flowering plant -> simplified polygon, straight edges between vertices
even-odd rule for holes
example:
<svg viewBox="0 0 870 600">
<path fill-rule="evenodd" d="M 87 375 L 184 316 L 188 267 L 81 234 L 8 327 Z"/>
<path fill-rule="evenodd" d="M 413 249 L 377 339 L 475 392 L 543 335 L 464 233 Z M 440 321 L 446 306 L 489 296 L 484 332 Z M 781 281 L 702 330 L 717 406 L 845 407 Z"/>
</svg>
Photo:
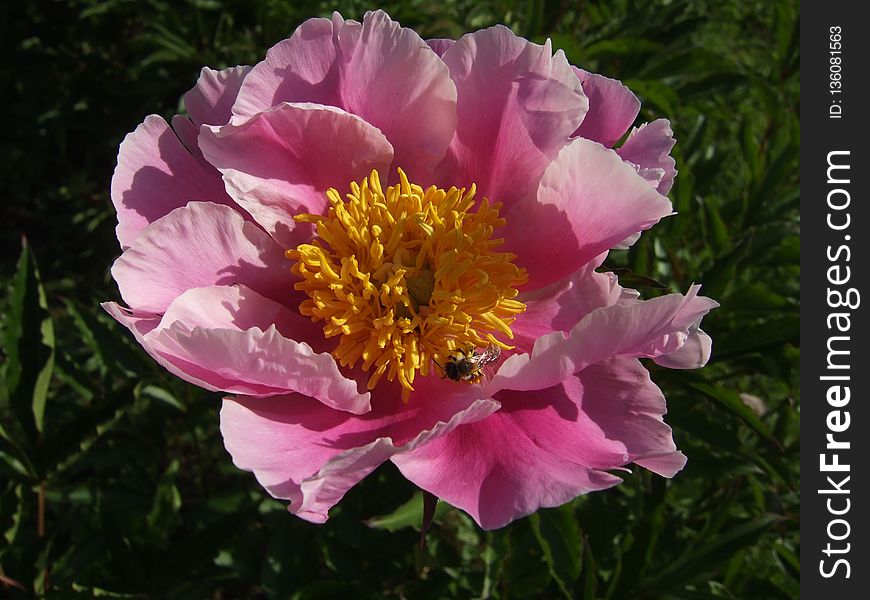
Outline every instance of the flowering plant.
<svg viewBox="0 0 870 600">
<path fill-rule="evenodd" d="M 289 500 L 292 513 L 322 523 L 347 490 L 385 461 L 392 461 L 407 479 L 472 516 L 484 528 L 498 528 L 515 519 L 621 481 L 610 472 L 632 462 L 670 478 L 686 464 L 664 422 L 665 400 L 638 358 L 672 368 L 697 368 L 709 359 L 710 340 L 698 325 L 716 303 L 698 295 L 698 288 L 648 300 L 619 285 L 614 274 L 597 272 L 610 249 L 630 244 L 672 210 L 666 195 L 675 176 L 670 125 L 661 119 L 632 130 L 616 150 L 640 110 L 637 98 L 620 82 L 570 66 L 562 52 L 526 41 L 502 26 L 478 31 L 456 40 L 425 41 L 378 10 L 359 23 L 340 17 L 308 20 L 256 65 L 216 71 L 206 68 L 184 99 L 189 116 L 149 117 L 122 143 L 111 189 L 123 253 L 111 269 L 128 309 L 112 302 L 103 305 L 158 362 L 177 376 L 210 390 L 225 392 L 220 428 L 235 465 L 252 471 L 271 495 Z"/>
</svg>

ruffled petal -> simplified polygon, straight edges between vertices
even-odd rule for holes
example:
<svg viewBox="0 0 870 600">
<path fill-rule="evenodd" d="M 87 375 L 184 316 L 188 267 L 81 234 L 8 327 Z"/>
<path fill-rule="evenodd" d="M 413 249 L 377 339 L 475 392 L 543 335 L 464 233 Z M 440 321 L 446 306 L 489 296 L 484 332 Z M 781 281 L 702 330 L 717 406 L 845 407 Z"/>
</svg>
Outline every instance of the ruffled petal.
<svg viewBox="0 0 870 600">
<path fill-rule="evenodd" d="M 533 393 L 503 391 L 494 396 L 503 408 L 484 420 L 464 426 L 409 453 L 396 456 L 392 459 L 406 478 L 449 503 L 467 511 L 483 529 L 499 528 L 540 508 L 560 505 L 581 494 L 610 487 L 622 481 L 604 470 L 623 466 L 630 461 L 625 445 L 617 439 L 608 439 L 601 427 L 584 413 L 585 391 L 580 381 L 572 377 L 559 385 Z"/>
<path fill-rule="evenodd" d="M 687 295 L 672 294 L 644 301 L 630 300 L 595 310 L 582 319 L 567 335 L 560 331 L 541 337 L 536 341 L 532 354 L 515 354 L 507 359 L 490 382 L 490 389 L 536 390 L 550 387 L 591 365 L 618 355 L 624 356 L 656 358 L 676 352 L 681 349 L 704 315 L 719 305 L 714 300 L 696 295 L 701 286 L 693 286 Z"/>
<path fill-rule="evenodd" d="M 197 126 L 189 116 L 177 114 L 172 117 L 171 122 L 171 127 L 181 142 L 194 158 L 206 167 L 210 171 L 213 169 L 211 165 L 205 161 L 198 146 L 198 139 L 199 131 Z"/>
<path fill-rule="evenodd" d="M 630 460 L 662 476 L 673 477 L 686 463 L 685 455 L 677 450 L 670 427 L 663 422 L 663 415 L 667 413 L 664 396 L 661 391 L 651 380 L 648 372 L 636 358 L 617 357 L 588 367 L 576 375 L 583 388 L 582 411 L 601 429 L 608 440 L 617 440 L 623 444 Z"/>
<path fill-rule="evenodd" d="M 569 276 L 551 285 L 534 291 L 521 293 L 517 299 L 526 304 L 526 309 L 511 326 L 515 336 L 511 343 L 516 346 L 518 352 L 531 352 L 535 342 L 538 338 L 556 331 L 568 331 L 585 316 L 595 309 L 614 304 L 622 298 L 625 290 L 619 285 L 617 277 L 612 273 L 599 273 L 595 271 L 602 263 L 608 253 L 603 253 Z"/>
<path fill-rule="evenodd" d="M 391 459 L 408 479 L 442 499 L 466 511 L 485 529 L 497 528 L 544 507 L 558 506 L 583 493 L 603 489 L 619 483 L 619 478 L 606 472 L 634 462 L 666 477 L 671 477 L 685 465 L 685 456 L 676 449 L 670 428 L 662 420 L 666 410 L 664 397 L 637 359 L 620 357 L 590 366 L 556 386 L 533 392 L 502 391 L 493 396 L 503 408 L 486 419 L 463 427 L 412 452 Z"/>
<path fill-rule="evenodd" d="M 636 232 L 631 235 L 617 244 L 612 248 L 615 250 L 625 250 L 629 248 L 635 244 L 640 238 L 642 232 Z"/>
<path fill-rule="evenodd" d="M 380 131 L 360 118 L 335 107 L 311 104 L 284 104 L 259 113 L 242 124 L 203 128 L 198 141 L 205 156 L 223 175 L 229 194 L 286 249 L 309 240 L 312 234 L 311 225 L 294 223 L 293 215 L 303 212 L 324 214 L 328 205 L 325 191 L 333 186 L 342 193 L 347 191 L 349 183 L 367 177 L 375 168 L 385 175 L 393 158 L 392 147 Z"/>
<path fill-rule="evenodd" d="M 237 467 L 254 472 L 259 482 L 275 497 L 290 500 L 289 510 L 306 520 L 322 524 L 328 517 L 328 510 L 340 500 L 348 490 L 382 463 L 397 454 L 407 452 L 448 433 L 463 424 L 478 421 L 498 410 L 500 404 L 488 399 L 478 399 L 468 393 L 442 396 L 429 403 L 416 398 L 406 405 L 401 402 L 399 391 L 392 387 L 390 394 L 379 393 L 372 411 L 359 417 L 329 409 L 309 398 L 298 395 L 256 399 L 240 397 L 225 399 L 221 414 L 221 429 L 227 449 Z"/>
<path fill-rule="evenodd" d="M 637 169 L 639 174 L 652 184 L 660 194 L 666 195 L 672 186 L 676 173 L 674 158 L 669 155 L 675 143 L 669 121 L 665 119 L 659 119 L 633 130 L 624 144 L 616 152 L 625 160 L 633 164 Z"/>
<path fill-rule="evenodd" d="M 151 348 L 145 341 L 145 335 L 155 329 L 160 323 L 162 316 L 133 310 L 123 307 L 113 301 L 100 304 L 103 309 L 131 332 L 136 340 L 155 361 L 176 376 L 211 391 L 217 391 L 217 389 L 203 381 L 191 377 Z"/>
<path fill-rule="evenodd" d="M 661 366 L 674 369 L 696 369 L 704 366 L 710 358 L 712 349 L 712 339 L 704 331 L 699 328 L 700 320 L 689 329 L 687 338 L 680 349 L 674 352 L 656 357 L 652 360 Z"/>
<path fill-rule="evenodd" d="M 150 224 L 191 201 L 204 201 L 233 205 L 233 201 L 226 193 L 219 173 L 197 158 L 196 152 L 189 149 L 161 116 L 151 115 L 132 132 L 126 136 L 119 149 L 118 162 L 111 183 L 111 198 L 117 212 L 118 223 L 116 234 L 122 248 L 129 247 L 143 229 Z"/>
<path fill-rule="evenodd" d="M 437 170 L 439 184 L 465 186 L 475 182 L 482 195 L 508 206 L 527 195 L 533 194 L 541 175 L 583 120 L 589 104 L 578 80 L 560 49 L 553 56 L 549 40 L 542 46 L 523 40 L 501 25 L 466 35 L 448 48 L 442 56 L 456 85 L 458 120 L 456 132 L 444 161 Z"/>
<path fill-rule="evenodd" d="M 609 148 L 619 141 L 633 123 L 640 110 L 640 102 L 634 94 L 619 81 L 585 71 L 576 67 L 572 67 L 581 82 L 583 91 L 589 100 L 589 109 L 579 128 L 574 132 L 573 137 L 583 137 L 600 143 Z"/>
<path fill-rule="evenodd" d="M 440 57 L 443 56 L 444 52 L 451 46 L 456 42 L 452 39 L 440 38 L 434 38 L 425 40 L 426 44 Z"/>
<path fill-rule="evenodd" d="M 283 102 L 307 102 L 341 106 L 341 64 L 339 48 L 342 37 L 359 38 L 360 23 L 343 21 L 337 14 L 332 20 L 324 18 L 308 19 L 299 26 L 290 38 L 282 40 L 268 50 L 264 60 L 254 65 L 243 84 L 232 110 L 232 122 L 239 123 L 260 112 Z"/>
<path fill-rule="evenodd" d="M 133 309 L 154 313 L 163 313 L 176 297 L 188 289 L 216 284 L 245 284 L 261 294 L 280 302 L 288 297 L 292 288 L 289 265 L 280 246 L 254 224 L 246 221 L 238 212 L 226 206 L 210 203 L 193 202 L 170 213 L 148 226 L 113 265 L 112 274 L 126 303 Z"/>
<path fill-rule="evenodd" d="M 307 343 L 317 353 L 329 352 L 335 345 L 334 340 L 327 340 L 323 335 L 322 326 L 296 311 L 293 303 L 278 302 L 264 297 L 245 285 L 237 284 L 231 286 L 213 285 L 189 290 L 174 300 L 161 318 L 160 328 L 165 328 L 177 322 L 187 328 L 219 329 L 228 328 L 243 331 L 254 328 L 265 330 L 274 325 L 278 332 L 286 338 Z"/>
<path fill-rule="evenodd" d="M 220 70 L 215 70 L 204 66 L 195 86 L 184 95 L 183 100 L 185 108 L 195 124 L 222 125 L 227 123 L 232 115 L 232 108 L 244 79 L 252 67 L 246 66 L 238 66 Z"/>
<path fill-rule="evenodd" d="M 204 382 L 212 389 L 255 396 L 265 396 L 297 392 L 313 397 L 332 409 L 359 414 L 370 411 L 370 393 L 359 391 L 355 381 L 344 377 L 329 352 L 316 352 L 307 341 L 322 345 L 322 333 L 306 319 L 283 306 L 258 294 L 243 286 L 210 286 L 189 290 L 178 297 L 169 308 L 158 326 L 144 336 L 143 343 L 150 352 L 158 354 L 182 372 L 182 377 L 195 383 Z"/>
<path fill-rule="evenodd" d="M 517 255 L 516 263 L 526 268 L 529 274 L 528 289 L 535 289 L 552 283 L 567 276 L 635 232 L 650 228 L 662 218 L 672 213 L 671 201 L 659 194 L 613 151 L 589 140 L 576 138 L 560 152 L 557 158 L 548 166 L 541 179 L 536 198 L 530 197 L 514 205 L 504 215 L 507 224 L 498 233 L 506 239 L 504 249 Z M 560 260 L 552 259 L 557 248 Z"/>
<path fill-rule="evenodd" d="M 245 79 L 233 110 L 235 124 L 282 102 L 310 102 L 335 106 L 357 115 L 382 131 L 395 149 L 396 164 L 404 169 L 412 179 L 421 180 L 441 160 L 454 133 L 456 120 L 456 92 L 446 67 L 413 30 L 402 27 L 381 10 L 367 13 L 361 23 L 344 19 L 336 12 L 332 19 L 311 19 L 303 23 L 292 36 L 271 48 L 263 61 L 255 66 Z"/>
</svg>

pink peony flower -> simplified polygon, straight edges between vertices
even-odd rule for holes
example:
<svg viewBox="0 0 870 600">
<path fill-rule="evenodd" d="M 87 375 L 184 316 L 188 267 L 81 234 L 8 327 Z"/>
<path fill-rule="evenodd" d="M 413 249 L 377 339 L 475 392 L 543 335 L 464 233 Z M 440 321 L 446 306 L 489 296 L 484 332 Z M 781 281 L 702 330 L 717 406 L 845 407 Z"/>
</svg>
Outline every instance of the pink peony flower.
<svg viewBox="0 0 870 600">
<path fill-rule="evenodd" d="M 341 18 L 308 20 L 256 65 L 216 71 L 206 68 L 184 99 L 189 116 L 149 117 L 122 142 L 111 188 L 123 253 L 111 269 L 127 308 L 112 302 L 103 305 L 166 370 L 205 389 L 227 392 L 220 417 L 224 441 L 237 467 L 252 471 L 272 496 L 290 500 L 289 510 L 309 521 L 322 522 L 347 490 L 385 461 L 392 461 L 408 480 L 470 514 L 483 528 L 497 528 L 527 514 L 621 482 L 611 471 L 633 462 L 668 478 L 686 463 L 663 419 L 665 399 L 638 359 L 644 357 L 670 368 L 699 368 L 709 359 L 710 341 L 698 323 L 717 303 L 698 295 L 698 288 L 645 301 L 610 274 L 596 272 L 607 254 L 673 212 L 666 195 L 676 174 L 670 152 L 674 142 L 667 120 L 634 128 L 620 147 L 613 149 L 637 117 L 640 102 L 622 83 L 570 66 L 561 51 L 530 43 L 500 25 L 453 40 L 424 40 L 377 10 L 358 22 Z"/>
</svg>

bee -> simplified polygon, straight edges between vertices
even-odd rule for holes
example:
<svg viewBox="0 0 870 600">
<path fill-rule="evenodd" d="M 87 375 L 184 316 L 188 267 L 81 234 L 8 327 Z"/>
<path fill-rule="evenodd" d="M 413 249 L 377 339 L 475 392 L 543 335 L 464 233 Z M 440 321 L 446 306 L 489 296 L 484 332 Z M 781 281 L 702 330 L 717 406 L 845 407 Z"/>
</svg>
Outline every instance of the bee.
<svg viewBox="0 0 870 600">
<path fill-rule="evenodd" d="M 445 373 L 445 377 L 455 381 L 463 381 L 475 384 L 482 377 L 485 366 L 494 362 L 499 358 L 501 350 L 498 346 L 490 345 L 480 353 L 472 346 L 465 351 L 459 350 L 453 352 L 448 358 L 443 367 L 439 365 Z"/>
</svg>

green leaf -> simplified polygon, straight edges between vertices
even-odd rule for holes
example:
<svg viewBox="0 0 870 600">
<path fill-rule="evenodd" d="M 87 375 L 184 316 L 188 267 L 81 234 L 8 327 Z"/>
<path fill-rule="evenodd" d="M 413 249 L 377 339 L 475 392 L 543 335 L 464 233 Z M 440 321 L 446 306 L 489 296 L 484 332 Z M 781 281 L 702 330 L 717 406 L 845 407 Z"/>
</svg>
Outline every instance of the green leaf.
<svg viewBox="0 0 870 600">
<path fill-rule="evenodd" d="M 19 531 L 24 510 L 23 487 L 21 484 L 14 485 L 10 483 L 0 496 L 0 529 L 3 533 L 4 546 L 11 546 L 15 541 Z M 0 553 L 1 558 L 5 548 L 1 548 Z"/>
<path fill-rule="evenodd" d="M 134 382 L 126 382 L 117 389 L 107 392 L 99 403 L 90 405 L 88 410 L 78 411 L 75 417 L 64 423 L 62 428 L 54 432 L 47 440 L 44 448 L 48 475 L 52 477 L 75 465 L 80 458 L 106 433 L 112 430 L 125 415 L 130 406 L 134 386 Z"/>
<path fill-rule="evenodd" d="M 629 80 L 622 82 L 627 86 L 643 100 L 647 108 L 653 107 L 660 114 L 676 114 L 676 108 L 679 104 L 679 97 L 675 91 L 667 85 L 658 81 L 636 79 L 638 80 Z"/>
<path fill-rule="evenodd" d="M 183 413 L 188 409 L 170 392 L 163 388 L 153 385 L 140 385 L 135 388 L 135 393 L 137 397 L 144 397 L 164 403 Z"/>
<path fill-rule="evenodd" d="M 53 323 L 49 314 L 44 290 L 40 278 L 36 261 L 25 238 L 22 238 L 22 249 L 14 282 L 6 333 L 5 347 L 8 359 L 6 374 L 9 401 L 12 409 L 31 444 L 35 444 L 38 437 L 43 432 L 46 401 L 54 363 L 55 339 Z"/>
<path fill-rule="evenodd" d="M 419 531 L 423 518 L 423 495 L 419 491 L 408 501 L 400 506 L 392 512 L 388 514 L 371 518 L 366 521 L 367 525 L 375 529 L 381 529 L 392 532 L 409 527 Z M 450 506 L 443 502 L 438 502 L 433 520 L 437 520 L 450 510 Z"/>
<path fill-rule="evenodd" d="M 150 531 L 157 535 L 165 535 L 172 530 L 179 518 L 179 512 L 182 506 L 182 500 L 180 492 L 176 484 L 180 463 L 179 459 L 175 459 L 169 465 L 157 485 L 151 509 L 147 517 L 147 521 Z"/>
<path fill-rule="evenodd" d="M 221 516 L 184 537 L 175 539 L 169 548 L 163 555 L 161 569 L 181 571 L 195 569 L 205 556 L 211 558 L 217 555 L 220 545 L 226 541 L 228 535 L 237 532 L 244 531 L 253 515 L 253 504 L 247 503 L 234 512 Z"/>
<path fill-rule="evenodd" d="M 540 545 L 551 574 L 566 597 L 573 598 L 573 585 L 580 573 L 583 542 L 572 504 L 568 503 L 558 508 L 542 510 L 530 516 L 529 520 L 534 534 Z"/>
<path fill-rule="evenodd" d="M 654 53 L 661 49 L 661 44 L 647 39 L 631 38 L 625 38 L 617 38 L 605 40 L 591 44 L 585 48 L 585 57 L 589 59 L 600 56 L 613 54 L 620 55 L 625 55 L 635 53 L 641 54 Z"/>
<path fill-rule="evenodd" d="M 723 296 L 730 285 L 734 282 L 738 264 L 744 257 L 746 253 L 745 245 L 739 245 L 732 251 L 717 259 L 709 269 L 703 274 L 702 284 L 706 294 L 714 298 L 718 298 Z"/>
<path fill-rule="evenodd" d="M 316 581 L 306 585 L 292 596 L 292 600 L 328 600 L 334 598 L 357 598 L 361 600 L 375 600 L 383 597 L 369 589 L 358 584 L 335 581 Z"/>
<path fill-rule="evenodd" d="M 598 577 L 596 562 L 592 554 L 592 549 L 585 536 L 584 537 L 582 563 L 583 574 L 581 596 L 582 600 L 595 600 L 597 591 Z"/>
<path fill-rule="evenodd" d="M 800 337 L 800 323 L 798 314 L 786 314 L 738 332 L 727 333 L 717 337 L 713 352 L 713 358 L 718 361 L 752 353 L 766 351 L 790 343 L 798 345 Z"/>
<path fill-rule="evenodd" d="M 480 596 L 482 598 L 491 598 L 493 590 L 501 579 L 505 558 L 510 552 L 510 537 L 509 530 L 500 530 L 488 531 L 486 534 L 486 547 L 482 555 L 485 566 L 484 578 Z"/>
<path fill-rule="evenodd" d="M 638 497 L 636 524 L 630 532 L 631 544 L 623 554 L 620 572 L 622 574 L 614 584 L 615 593 L 611 597 L 619 598 L 628 595 L 627 593 L 645 573 L 653 561 L 660 534 L 665 527 L 665 497 L 667 485 L 664 478 L 650 476 L 645 472 L 642 477 L 645 482 L 646 492 Z"/>
<path fill-rule="evenodd" d="M 711 574 L 723 568 L 731 554 L 737 550 L 751 545 L 775 523 L 782 519 L 777 515 L 765 515 L 730 528 L 723 533 L 718 533 L 706 539 L 699 540 L 700 543 L 686 549 L 678 559 L 666 566 L 653 576 L 641 583 L 640 589 L 661 591 L 685 585 L 691 582 L 704 580 Z"/>
<path fill-rule="evenodd" d="M 668 286 L 654 279 L 634 272 L 631 269 L 619 267 L 621 268 L 602 269 L 598 272 L 610 272 L 616 274 L 621 286 L 635 289 L 642 288 L 647 288 L 661 290 L 671 290 Z"/>
<path fill-rule="evenodd" d="M 714 251 L 718 252 L 726 248 L 729 240 L 728 232 L 719 210 L 719 199 L 715 197 L 708 197 L 704 203 L 704 207 L 706 211 L 708 227 L 708 231 Z"/>
<path fill-rule="evenodd" d="M 771 442 L 776 442 L 771 432 L 765 424 L 740 397 L 738 392 L 720 385 L 710 384 L 698 381 L 687 381 L 688 385 L 693 388 L 716 400 L 728 409 L 737 415 L 760 434 Z"/>
<path fill-rule="evenodd" d="M 70 300 L 65 300 L 65 307 L 68 314 L 72 319 L 79 333 L 82 343 L 91 355 L 93 360 L 105 375 L 105 369 L 119 372 L 132 377 L 151 364 L 142 360 L 143 353 L 129 345 L 128 332 L 114 321 L 100 311 L 96 314 L 92 314 L 77 307 L 75 303 Z"/>
</svg>

